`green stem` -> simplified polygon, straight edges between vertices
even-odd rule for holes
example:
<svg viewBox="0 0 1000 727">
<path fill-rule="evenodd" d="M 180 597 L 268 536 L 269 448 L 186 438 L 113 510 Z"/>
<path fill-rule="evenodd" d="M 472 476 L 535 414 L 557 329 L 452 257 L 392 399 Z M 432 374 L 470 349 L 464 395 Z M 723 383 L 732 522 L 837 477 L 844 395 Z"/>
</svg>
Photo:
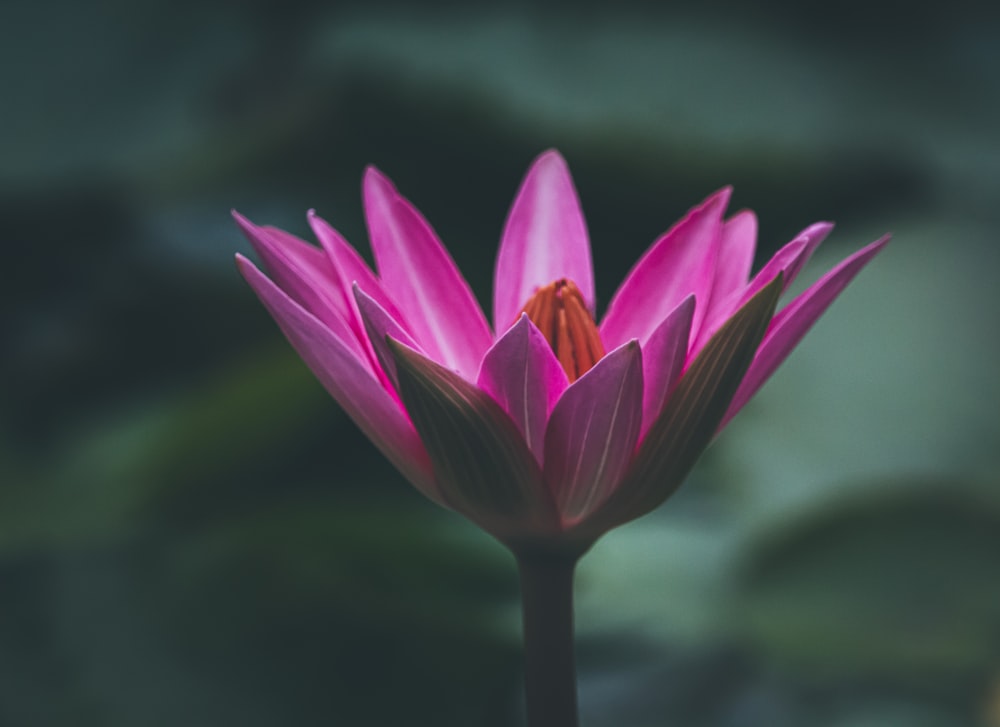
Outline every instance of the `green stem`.
<svg viewBox="0 0 1000 727">
<path fill-rule="evenodd" d="M 534 551 L 517 554 L 522 595 L 526 700 L 529 727 L 578 727 L 577 699 L 574 654 L 573 600 L 573 578 L 577 556 L 556 555 Z"/>
</svg>

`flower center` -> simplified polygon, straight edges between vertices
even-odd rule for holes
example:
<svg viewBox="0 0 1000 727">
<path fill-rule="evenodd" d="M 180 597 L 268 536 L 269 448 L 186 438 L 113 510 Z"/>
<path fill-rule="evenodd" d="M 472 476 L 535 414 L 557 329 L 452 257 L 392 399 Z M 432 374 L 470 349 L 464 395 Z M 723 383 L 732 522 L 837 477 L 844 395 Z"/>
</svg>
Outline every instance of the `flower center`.
<svg viewBox="0 0 1000 727">
<path fill-rule="evenodd" d="M 576 285 L 564 277 L 538 289 L 528 301 L 522 310 L 545 337 L 565 371 L 571 383 L 588 371 L 605 353 L 597 328 Z"/>
</svg>

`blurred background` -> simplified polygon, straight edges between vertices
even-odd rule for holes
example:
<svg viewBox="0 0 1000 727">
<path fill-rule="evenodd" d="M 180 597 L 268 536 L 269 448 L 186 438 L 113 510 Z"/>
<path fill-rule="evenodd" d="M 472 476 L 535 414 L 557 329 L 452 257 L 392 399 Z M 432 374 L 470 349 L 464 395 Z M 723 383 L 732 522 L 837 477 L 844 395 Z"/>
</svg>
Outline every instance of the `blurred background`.
<svg viewBox="0 0 1000 727">
<path fill-rule="evenodd" d="M 5 255 L 0 301 L 0 725 L 15 727 L 409 725 L 512 727 L 521 724 L 517 587 L 512 559 L 486 535 L 425 501 L 385 462 L 312 378 L 234 269 L 233 253 L 250 251 L 229 217 L 230 208 L 309 238 L 305 212 L 312 206 L 368 255 L 359 191 L 364 164 L 378 164 L 431 220 L 481 299 L 489 302 L 493 260 L 507 208 L 532 157 L 559 147 L 573 170 L 592 235 L 599 299 L 604 302 L 645 247 L 688 209 L 723 184 L 735 184 L 734 208 L 754 207 L 762 224 L 759 263 L 810 222 L 831 218 L 840 224 L 804 274 L 812 280 L 843 256 L 890 230 L 895 241 L 853 284 L 769 384 L 713 445 L 681 492 L 660 510 L 607 536 L 582 562 L 577 585 L 581 700 L 585 727 L 997 727 L 1000 723 L 1000 464 L 998 354 L 1000 179 L 1000 5 L 977 2 L 764 2 L 569 4 L 143 0 L 137 2 L 5 1 L 0 8 L 0 219 Z"/>
</svg>

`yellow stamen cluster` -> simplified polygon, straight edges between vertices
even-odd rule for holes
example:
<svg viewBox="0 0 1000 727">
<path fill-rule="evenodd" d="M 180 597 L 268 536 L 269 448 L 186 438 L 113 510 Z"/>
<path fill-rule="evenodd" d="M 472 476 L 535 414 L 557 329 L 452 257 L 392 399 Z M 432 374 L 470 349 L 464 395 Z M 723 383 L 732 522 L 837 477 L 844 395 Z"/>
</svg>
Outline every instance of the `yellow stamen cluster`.
<svg viewBox="0 0 1000 727">
<path fill-rule="evenodd" d="M 590 369 L 605 353 L 598 330 L 579 290 L 573 282 L 565 278 L 553 282 L 537 290 L 523 309 L 551 346 L 571 382 L 576 380 Z"/>
</svg>

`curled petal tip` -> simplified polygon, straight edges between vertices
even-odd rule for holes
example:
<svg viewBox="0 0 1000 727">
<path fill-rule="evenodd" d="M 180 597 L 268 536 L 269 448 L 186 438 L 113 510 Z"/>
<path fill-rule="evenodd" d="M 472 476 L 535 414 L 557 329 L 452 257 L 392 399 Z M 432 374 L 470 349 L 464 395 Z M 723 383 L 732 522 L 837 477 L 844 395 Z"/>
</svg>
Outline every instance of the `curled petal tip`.
<svg viewBox="0 0 1000 727">
<path fill-rule="evenodd" d="M 558 150 L 554 148 L 550 148 L 539 155 L 535 160 L 533 164 L 557 164 L 568 169 L 568 165 L 564 158 Z"/>
<path fill-rule="evenodd" d="M 253 263 L 250 260 L 240 253 L 236 253 L 234 257 L 236 265 L 241 274 L 246 275 L 246 269 L 249 267 L 254 267 Z"/>
<path fill-rule="evenodd" d="M 713 205 L 719 205 L 723 211 L 728 205 L 734 191 L 732 185 L 725 185 L 714 193 L 708 198 L 706 206 Z"/>
<path fill-rule="evenodd" d="M 235 209 L 231 209 L 230 214 L 240 227 L 244 229 L 251 229 L 256 226 L 250 220 Z"/>
<path fill-rule="evenodd" d="M 376 184 L 388 191 L 396 192 L 396 188 L 388 176 L 374 165 L 366 165 L 364 172 L 363 182 L 366 187 L 373 184 Z"/>
</svg>

